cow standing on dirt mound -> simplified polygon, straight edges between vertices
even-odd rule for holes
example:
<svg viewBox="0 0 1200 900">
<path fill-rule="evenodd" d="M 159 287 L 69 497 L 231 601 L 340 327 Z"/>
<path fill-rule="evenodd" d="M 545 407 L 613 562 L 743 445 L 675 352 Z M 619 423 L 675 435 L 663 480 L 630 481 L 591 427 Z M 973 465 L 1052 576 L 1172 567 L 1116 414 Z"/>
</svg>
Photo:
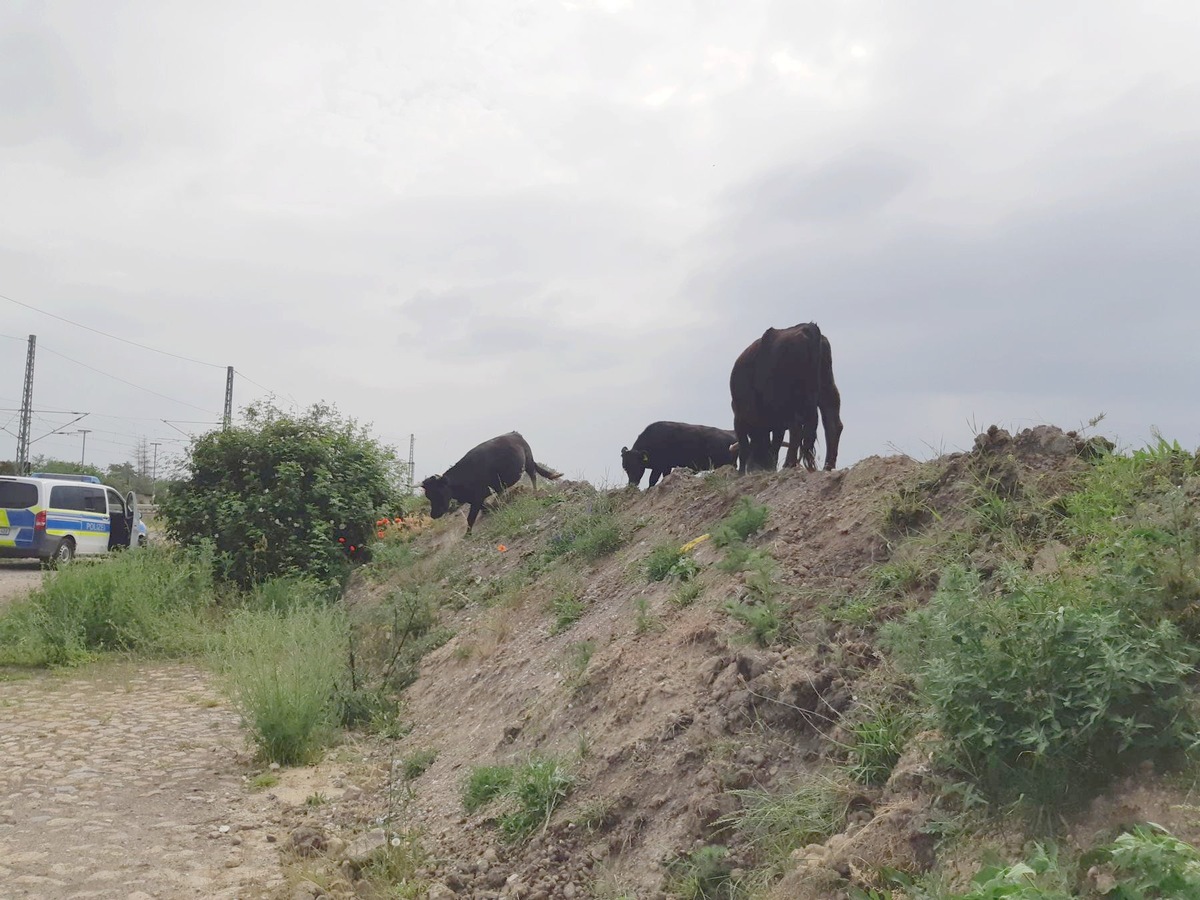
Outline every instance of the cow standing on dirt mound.
<svg viewBox="0 0 1200 900">
<path fill-rule="evenodd" d="M 523 472 L 527 474 L 536 490 L 537 474 L 554 481 L 562 475 L 535 462 L 530 446 L 520 434 L 514 431 L 479 444 L 443 474 L 431 476 L 421 483 L 431 505 L 431 517 L 436 519 L 446 514 L 452 499 L 471 506 L 467 520 L 467 533 L 470 533 L 487 497 L 492 494 L 499 494 L 519 481 Z"/>
<path fill-rule="evenodd" d="M 809 471 L 814 470 L 816 433 L 819 412 L 824 425 L 826 444 L 825 469 L 835 468 L 842 427 L 840 416 L 840 395 L 834 382 L 830 344 L 814 322 L 783 329 L 769 328 L 738 357 L 731 373 L 730 384 L 735 431 L 739 448 L 738 459 L 739 471 L 761 470 L 774 471 L 786 431 L 792 432 L 784 467 L 795 467 L 800 457 Z"/>
<path fill-rule="evenodd" d="M 735 440 L 734 432 L 713 427 L 666 421 L 658 421 L 647 426 L 636 439 L 632 449 L 623 446 L 621 453 L 622 465 L 631 486 L 638 486 L 646 469 L 650 470 L 649 486 L 652 487 L 675 467 L 684 467 L 700 471 L 735 464 L 735 451 L 731 445 Z"/>
</svg>

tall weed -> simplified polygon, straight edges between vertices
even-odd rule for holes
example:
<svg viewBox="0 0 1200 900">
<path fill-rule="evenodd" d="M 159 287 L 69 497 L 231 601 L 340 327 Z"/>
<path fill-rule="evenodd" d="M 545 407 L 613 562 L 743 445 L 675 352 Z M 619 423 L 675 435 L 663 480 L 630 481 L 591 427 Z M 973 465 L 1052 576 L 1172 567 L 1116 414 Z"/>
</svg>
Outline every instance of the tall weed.
<svg viewBox="0 0 1200 900">
<path fill-rule="evenodd" d="M 224 683 L 251 732 L 263 759 L 282 764 L 300 764 L 312 762 L 333 738 L 337 715 L 337 690 L 346 677 L 347 622 L 340 609 L 316 605 L 298 605 L 280 613 L 247 609 L 233 612 L 214 648 L 213 658 Z"/>
<path fill-rule="evenodd" d="M 115 555 L 102 561 L 81 563 L 61 568 L 23 603 L 16 605 L 5 614 L 6 623 L 0 626 L 0 658 L 12 655 L 16 661 L 38 664 L 64 665 L 80 661 L 95 651 L 132 651 L 155 655 L 179 656 L 203 650 L 210 612 L 215 602 L 211 555 L 205 548 L 189 551 L 163 547 L 152 547 Z"/>
</svg>

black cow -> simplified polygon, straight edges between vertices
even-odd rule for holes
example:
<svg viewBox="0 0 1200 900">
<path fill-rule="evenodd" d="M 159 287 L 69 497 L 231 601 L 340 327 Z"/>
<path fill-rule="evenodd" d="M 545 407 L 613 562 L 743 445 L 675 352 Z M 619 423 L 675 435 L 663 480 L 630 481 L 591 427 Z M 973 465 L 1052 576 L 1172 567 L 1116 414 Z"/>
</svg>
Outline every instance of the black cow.
<svg viewBox="0 0 1200 900">
<path fill-rule="evenodd" d="M 815 469 L 815 448 L 818 411 L 824 424 L 826 443 L 826 470 L 834 468 L 842 429 L 840 417 L 840 396 L 833 378 L 830 344 L 814 322 L 783 329 L 769 328 L 738 357 L 731 372 L 730 385 L 735 429 L 739 446 L 738 462 L 741 473 L 752 469 L 775 470 L 786 431 L 792 435 L 784 465 L 793 468 L 801 457 L 807 469 Z"/>
<path fill-rule="evenodd" d="M 422 482 L 422 487 L 430 501 L 432 518 L 438 519 L 448 511 L 451 499 L 471 505 L 467 520 L 469 534 L 486 498 L 492 494 L 498 494 L 520 481 L 522 473 L 527 473 L 535 489 L 538 474 L 552 480 L 560 478 L 561 474 L 536 463 L 529 445 L 519 433 L 514 431 L 479 444 L 443 474 L 431 476 Z"/>
<path fill-rule="evenodd" d="M 666 421 L 658 421 L 647 426 L 636 439 L 632 449 L 623 446 L 621 453 L 622 466 L 629 478 L 630 485 L 637 486 L 646 470 L 650 470 L 649 486 L 652 487 L 675 467 L 685 467 L 697 470 L 706 470 L 734 464 L 736 452 L 731 445 L 736 440 L 733 432 L 713 427 Z"/>
</svg>

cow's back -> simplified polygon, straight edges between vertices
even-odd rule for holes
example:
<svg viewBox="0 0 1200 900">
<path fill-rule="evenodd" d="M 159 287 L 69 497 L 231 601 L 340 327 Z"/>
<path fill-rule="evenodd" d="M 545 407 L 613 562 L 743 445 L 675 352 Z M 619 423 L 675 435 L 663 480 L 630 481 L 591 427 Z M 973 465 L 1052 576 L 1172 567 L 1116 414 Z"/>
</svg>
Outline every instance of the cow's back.
<svg viewBox="0 0 1200 900">
<path fill-rule="evenodd" d="M 529 445 L 519 433 L 514 431 L 483 442 L 472 449 L 444 474 L 450 484 L 454 497 L 461 502 L 469 502 L 488 490 L 499 491 L 518 482 L 531 455 Z"/>
<path fill-rule="evenodd" d="M 732 432 L 708 426 L 677 422 L 661 421 L 647 426 L 634 443 L 633 450 L 648 454 L 654 468 L 690 467 L 700 469 L 730 464 L 733 459 L 728 447 L 736 439 Z"/>
<path fill-rule="evenodd" d="M 783 329 L 769 329 L 760 340 L 752 377 L 763 413 L 773 421 L 788 417 L 803 403 L 814 403 L 820 390 L 821 374 L 822 333 L 816 323 L 806 323 Z"/>
</svg>

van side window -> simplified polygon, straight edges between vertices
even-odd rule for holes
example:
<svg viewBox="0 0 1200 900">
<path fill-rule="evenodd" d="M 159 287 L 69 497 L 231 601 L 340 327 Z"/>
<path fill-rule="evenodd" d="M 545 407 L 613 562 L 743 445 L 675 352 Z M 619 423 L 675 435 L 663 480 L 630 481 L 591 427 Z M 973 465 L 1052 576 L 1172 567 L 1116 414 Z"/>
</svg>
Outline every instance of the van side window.
<svg viewBox="0 0 1200 900">
<path fill-rule="evenodd" d="M 107 489 L 108 501 L 108 510 L 110 515 L 118 515 L 125 516 L 126 512 L 124 501 L 115 490 Z"/>
<path fill-rule="evenodd" d="M 105 493 L 103 489 L 90 487 L 82 488 L 84 510 L 90 512 L 106 514 L 107 512 Z"/>
<path fill-rule="evenodd" d="M 81 511 L 85 510 L 83 493 L 85 489 L 81 487 L 71 486 L 53 486 L 50 493 L 49 507 L 53 509 Z"/>
</svg>

